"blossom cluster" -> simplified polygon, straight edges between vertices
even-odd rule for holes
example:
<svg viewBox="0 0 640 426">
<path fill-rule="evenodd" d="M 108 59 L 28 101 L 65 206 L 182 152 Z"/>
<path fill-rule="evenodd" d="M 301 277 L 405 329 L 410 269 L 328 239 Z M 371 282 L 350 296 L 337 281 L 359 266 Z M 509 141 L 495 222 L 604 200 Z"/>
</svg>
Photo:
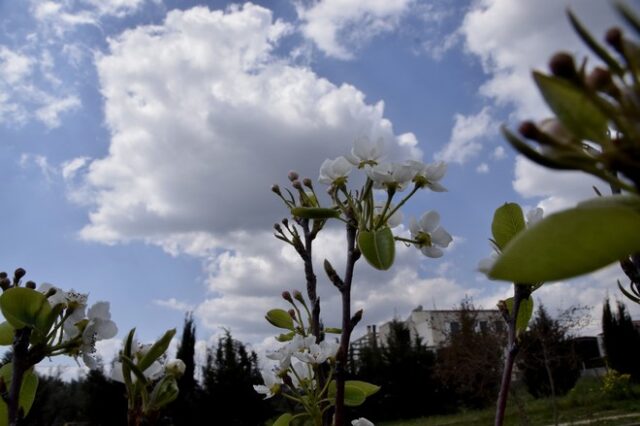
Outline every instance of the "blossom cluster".
<svg viewBox="0 0 640 426">
<path fill-rule="evenodd" d="M 61 310 L 61 319 L 57 326 L 54 330 L 62 329 L 62 333 L 58 335 L 58 343 L 55 347 L 65 348 L 68 354 L 77 357 L 81 357 L 85 365 L 91 369 L 97 368 L 96 345 L 97 341 L 115 337 L 118 330 L 116 324 L 111 319 L 109 302 L 100 301 L 87 308 L 88 294 L 80 293 L 73 290 L 65 291 L 48 283 L 44 283 L 37 289 L 46 296 L 51 308 Z"/>
</svg>

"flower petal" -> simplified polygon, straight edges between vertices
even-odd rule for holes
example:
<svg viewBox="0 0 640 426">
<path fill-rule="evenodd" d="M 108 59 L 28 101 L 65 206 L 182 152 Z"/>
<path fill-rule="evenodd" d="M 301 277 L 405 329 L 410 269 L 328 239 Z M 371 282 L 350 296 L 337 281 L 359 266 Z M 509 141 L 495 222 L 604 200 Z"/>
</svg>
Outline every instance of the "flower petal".
<svg viewBox="0 0 640 426">
<path fill-rule="evenodd" d="M 419 221 L 419 225 L 422 231 L 430 233 L 434 231 L 438 226 L 440 222 L 440 217 L 437 211 L 428 211 L 422 215 Z"/>
<path fill-rule="evenodd" d="M 421 248 L 421 252 L 426 256 L 432 258 L 438 258 L 443 256 L 443 252 L 440 248 L 433 246 L 424 246 Z"/>
<path fill-rule="evenodd" d="M 432 243 L 440 247 L 447 247 L 453 241 L 451 236 L 443 227 L 439 227 L 431 233 L 431 239 Z"/>
</svg>

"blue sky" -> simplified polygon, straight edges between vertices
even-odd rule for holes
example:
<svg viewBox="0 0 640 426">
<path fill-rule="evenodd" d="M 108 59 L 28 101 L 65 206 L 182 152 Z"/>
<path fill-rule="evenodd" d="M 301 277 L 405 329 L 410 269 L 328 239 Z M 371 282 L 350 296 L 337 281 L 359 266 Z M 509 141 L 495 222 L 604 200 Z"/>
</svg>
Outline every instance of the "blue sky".
<svg viewBox="0 0 640 426">
<path fill-rule="evenodd" d="M 443 226 L 454 235 L 454 243 L 441 260 L 426 259 L 414 249 L 400 249 L 395 267 L 389 272 L 376 272 L 363 262 L 357 265 L 353 304 L 366 310 L 363 325 L 405 316 L 416 306 L 451 308 L 466 295 L 487 309 L 509 294 L 509 285 L 490 282 L 475 271 L 478 261 L 491 253 L 488 241 L 493 210 L 508 200 L 554 212 L 590 195 L 593 180 L 576 174 L 547 172 L 516 156 L 497 133 L 500 125 L 549 115 L 529 80 L 531 68 L 542 68 L 553 51 L 565 50 L 581 56 L 586 53 L 570 30 L 563 11 L 569 4 L 598 37 L 617 20 L 608 3 L 597 0 L 575 2 L 492 0 L 473 1 L 377 0 L 268 1 L 235 5 L 221 1 L 112 0 L 0 1 L 0 161 L 4 172 L 0 187 L 5 200 L 0 230 L 5 240 L 0 249 L 3 269 L 26 268 L 30 279 L 90 293 L 90 301 L 109 300 L 121 336 L 136 325 L 143 339 L 152 339 L 168 328 L 180 326 L 186 309 L 195 311 L 201 341 L 212 340 L 226 326 L 237 337 L 261 348 L 274 332 L 262 318 L 267 309 L 281 305 L 278 296 L 283 289 L 303 288 L 303 275 L 297 258 L 272 237 L 271 226 L 287 213 L 268 189 L 272 183 L 284 184 L 291 168 L 316 180 L 322 160 L 347 153 L 355 137 L 384 138 L 390 157 L 410 156 L 425 161 L 446 160 L 450 167 L 443 181 L 448 193 L 420 193 L 403 212 L 406 218 L 434 209 L 441 213 Z M 591 331 L 597 330 L 601 303 L 607 292 L 615 297 L 616 267 L 583 278 L 545 286 L 536 295 L 554 310 L 577 304 L 594 306 Z M 344 254 L 341 228 L 329 228 L 316 253 L 339 265 Z M 326 325 L 337 325 L 338 296 L 324 278 L 320 284 Z M 105 354 L 119 345 L 115 341 L 104 345 Z"/>
</svg>

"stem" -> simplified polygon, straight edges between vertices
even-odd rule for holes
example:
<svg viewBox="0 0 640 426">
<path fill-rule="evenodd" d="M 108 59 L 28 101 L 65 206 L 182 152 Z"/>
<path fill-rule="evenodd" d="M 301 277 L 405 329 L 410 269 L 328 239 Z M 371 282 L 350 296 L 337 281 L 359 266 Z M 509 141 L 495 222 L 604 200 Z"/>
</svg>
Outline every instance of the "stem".
<svg viewBox="0 0 640 426">
<path fill-rule="evenodd" d="M 355 263 L 361 255 L 355 244 L 357 229 L 356 223 L 352 220 L 347 226 L 347 248 L 348 252 L 344 279 L 339 289 L 341 293 L 342 305 L 342 330 L 339 348 L 336 357 L 336 397 L 334 419 L 334 426 L 344 426 L 345 422 L 345 407 L 344 403 L 345 379 L 346 367 L 348 360 L 349 343 L 352 330 L 357 322 L 357 319 L 351 317 L 350 304 L 351 288 Z"/>
<path fill-rule="evenodd" d="M 26 327 L 21 329 L 16 330 L 13 345 L 13 354 L 12 365 L 13 367 L 11 383 L 8 396 L 8 414 L 9 426 L 17 426 L 22 423 L 22 419 L 24 415 L 23 411 L 19 408 L 19 395 L 24 375 L 27 370 L 32 365 L 29 365 L 29 355 L 28 351 L 29 341 L 32 330 Z"/>
<path fill-rule="evenodd" d="M 497 404 L 495 422 L 495 426 L 503 426 L 504 418 L 514 364 L 515 360 L 520 348 L 517 341 L 516 326 L 517 319 L 520 306 L 522 300 L 529 297 L 530 293 L 530 289 L 527 285 L 515 283 L 514 288 L 513 311 L 507 315 L 508 335 L 508 339 L 505 363 Z"/>
</svg>

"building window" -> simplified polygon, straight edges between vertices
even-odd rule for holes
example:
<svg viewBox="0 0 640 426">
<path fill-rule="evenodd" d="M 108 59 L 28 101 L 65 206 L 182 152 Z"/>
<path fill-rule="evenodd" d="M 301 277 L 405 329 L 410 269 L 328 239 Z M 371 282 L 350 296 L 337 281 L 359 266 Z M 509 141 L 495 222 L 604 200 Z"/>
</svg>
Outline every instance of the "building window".
<svg viewBox="0 0 640 426">
<path fill-rule="evenodd" d="M 450 331 L 451 335 L 455 335 L 460 332 L 460 325 L 459 323 L 454 321 L 449 324 L 450 326 Z"/>
</svg>

